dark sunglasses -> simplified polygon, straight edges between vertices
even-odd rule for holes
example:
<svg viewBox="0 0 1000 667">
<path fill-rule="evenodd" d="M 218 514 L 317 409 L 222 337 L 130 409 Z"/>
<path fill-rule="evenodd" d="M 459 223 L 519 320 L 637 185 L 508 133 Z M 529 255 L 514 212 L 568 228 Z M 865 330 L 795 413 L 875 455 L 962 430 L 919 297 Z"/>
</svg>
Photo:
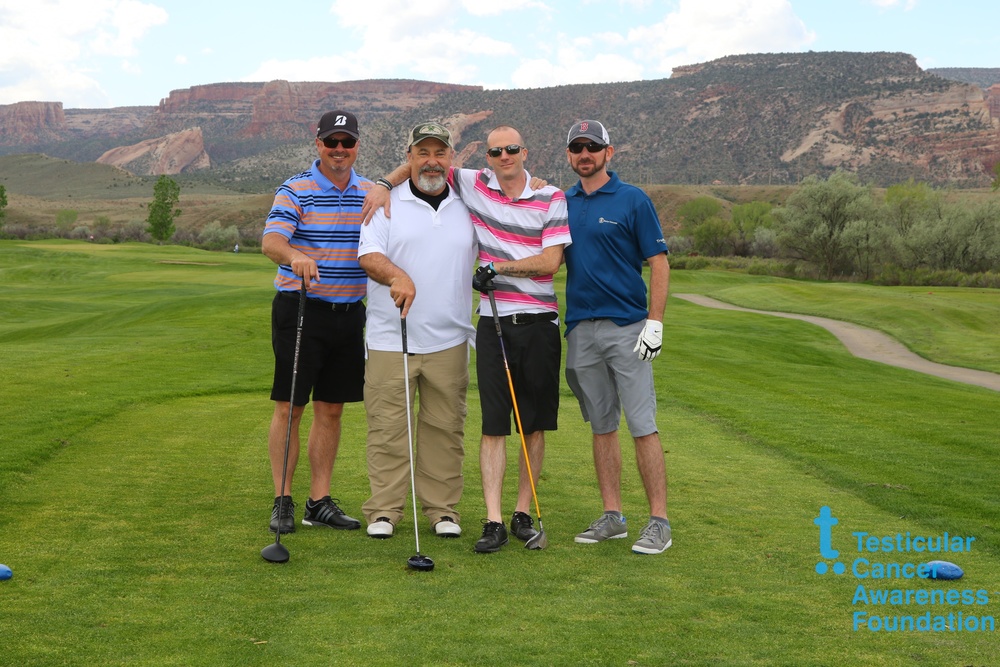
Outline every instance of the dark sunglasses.
<svg viewBox="0 0 1000 667">
<path fill-rule="evenodd" d="M 322 138 L 323 145 L 327 148 L 334 149 L 341 145 L 346 149 L 351 149 L 355 147 L 358 141 L 356 138 L 350 137 L 339 139 L 331 137 Z"/>
<path fill-rule="evenodd" d="M 596 153 L 607 148 L 607 145 L 600 144 L 592 141 L 587 143 L 573 143 L 568 145 L 568 150 L 574 154 L 580 154 L 585 148 L 590 153 Z"/>
<path fill-rule="evenodd" d="M 491 157 L 495 158 L 500 157 L 503 151 L 505 151 L 510 155 L 517 155 L 522 149 L 521 145 L 512 144 L 502 147 L 495 147 L 487 149 L 487 154 Z"/>
</svg>

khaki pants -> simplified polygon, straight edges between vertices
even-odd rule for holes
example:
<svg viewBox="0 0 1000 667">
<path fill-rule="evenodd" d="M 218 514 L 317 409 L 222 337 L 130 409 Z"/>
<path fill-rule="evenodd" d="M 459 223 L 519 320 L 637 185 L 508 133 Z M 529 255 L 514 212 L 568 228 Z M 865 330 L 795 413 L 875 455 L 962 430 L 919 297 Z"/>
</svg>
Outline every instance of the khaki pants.
<svg viewBox="0 0 1000 667">
<path fill-rule="evenodd" d="M 408 359 L 411 414 L 416 423 L 414 430 L 414 469 L 416 493 L 424 514 L 433 524 L 446 515 L 458 522 L 461 517 L 455 508 L 463 493 L 464 425 L 467 411 L 466 393 L 469 382 L 469 353 L 467 343 L 431 354 L 411 354 Z M 368 424 L 367 447 L 367 464 L 372 496 L 361 507 L 368 524 L 383 516 L 396 525 L 403 516 L 405 502 L 410 490 L 410 475 L 405 405 L 401 399 L 404 393 L 402 352 L 369 351 L 365 374 L 365 405 Z"/>
</svg>

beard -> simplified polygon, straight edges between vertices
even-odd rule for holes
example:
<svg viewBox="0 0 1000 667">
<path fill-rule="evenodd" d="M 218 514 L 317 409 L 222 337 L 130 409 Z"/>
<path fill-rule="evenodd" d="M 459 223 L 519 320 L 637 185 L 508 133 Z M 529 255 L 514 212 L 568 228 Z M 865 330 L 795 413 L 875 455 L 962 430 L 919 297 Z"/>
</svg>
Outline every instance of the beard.
<svg viewBox="0 0 1000 667">
<path fill-rule="evenodd" d="M 581 156 L 572 167 L 573 171 L 580 177 L 588 177 L 600 172 L 607 166 L 606 152 L 604 150 L 597 154 L 589 154 L 589 159 Z"/>
<path fill-rule="evenodd" d="M 419 171 L 417 181 L 417 185 L 420 190 L 426 193 L 431 194 L 436 193 L 443 189 L 447 182 L 447 178 L 444 171 L 436 168 L 424 168 Z"/>
</svg>

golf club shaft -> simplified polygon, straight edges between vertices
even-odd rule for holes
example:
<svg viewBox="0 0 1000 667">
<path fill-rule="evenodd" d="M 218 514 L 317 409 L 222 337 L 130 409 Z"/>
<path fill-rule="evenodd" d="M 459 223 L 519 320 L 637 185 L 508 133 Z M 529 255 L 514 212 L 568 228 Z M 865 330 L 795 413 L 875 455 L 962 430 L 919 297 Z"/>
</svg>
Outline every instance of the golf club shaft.
<svg viewBox="0 0 1000 667">
<path fill-rule="evenodd" d="M 516 422 L 531 488 L 537 516 L 540 528 L 542 519 L 529 456 L 524 433 L 520 418 L 512 377 L 505 351 L 500 321 L 496 306 L 493 290 L 488 290 L 488 294 L 496 330 L 499 340 L 503 362 L 507 377 Z"/>
<path fill-rule="evenodd" d="M 405 398 L 408 441 L 408 452 L 410 468 L 411 486 L 416 549 L 418 556 L 420 552 L 416 493 L 413 455 L 413 439 L 411 421 L 409 380 L 408 369 L 408 353 L 406 327 L 406 318 L 400 317 L 401 329 Z"/>
<path fill-rule="evenodd" d="M 293 360 L 292 376 L 289 401 L 289 407 L 280 486 L 279 501 L 279 517 L 282 516 L 285 493 L 285 485 L 292 429 L 293 425 L 294 401 L 300 351 L 303 328 L 307 289 L 304 275 L 301 283 L 297 317 L 297 324 Z M 280 542 L 280 524 L 276 533 L 276 542 Z"/>
</svg>

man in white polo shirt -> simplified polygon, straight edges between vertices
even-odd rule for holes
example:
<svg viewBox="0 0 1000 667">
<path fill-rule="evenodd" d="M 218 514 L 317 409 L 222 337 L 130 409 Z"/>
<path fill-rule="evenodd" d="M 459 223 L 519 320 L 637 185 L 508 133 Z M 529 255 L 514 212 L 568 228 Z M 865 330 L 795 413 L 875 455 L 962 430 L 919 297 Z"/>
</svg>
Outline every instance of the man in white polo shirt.
<svg viewBox="0 0 1000 667">
<path fill-rule="evenodd" d="M 455 538 L 461 534 L 459 511 L 455 508 L 463 493 L 464 429 L 470 341 L 473 337 L 471 284 L 477 245 L 468 210 L 447 182 L 453 154 L 451 134 L 437 122 L 424 122 L 411 129 L 407 154 L 409 179 L 391 195 L 393 217 L 389 219 L 380 210 L 362 230 L 358 252 L 360 265 L 369 276 L 367 334 L 368 359 L 365 372 L 365 404 L 368 421 L 367 460 L 372 495 L 362 506 L 370 537 L 389 538 L 402 516 L 410 479 L 406 408 L 399 399 L 404 390 L 401 319 L 406 319 L 410 398 L 419 393 L 419 409 L 416 413 L 415 489 L 418 500 L 436 535 Z"/>
<path fill-rule="evenodd" d="M 487 135 L 487 170 L 452 169 L 449 181 L 469 209 L 479 244 L 479 268 L 472 286 L 480 292 L 488 285 L 493 288 L 534 481 L 539 477 L 543 464 L 545 431 L 557 430 L 561 353 L 557 301 L 552 278 L 562 262 L 563 248 L 571 243 L 565 195 L 556 187 L 539 185 L 524 167 L 528 152 L 521 134 L 511 126 L 498 126 Z M 482 294 L 476 338 L 478 383 L 482 408 L 482 429 L 480 464 L 487 515 L 481 537 L 474 546 L 477 553 L 494 553 L 509 541 L 501 504 L 503 482 L 506 468 L 506 436 L 511 434 L 512 401 L 489 300 Z M 518 539 L 526 541 L 536 534 L 529 512 L 532 490 L 522 452 L 519 456 L 519 492 L 509 528 Z M 384 207 L 387 193 L 376 187 L 367 194 L 363 211 Z M 406 177 L 405 165 L 375 182 L 391 190 Z"/>
</svg>

